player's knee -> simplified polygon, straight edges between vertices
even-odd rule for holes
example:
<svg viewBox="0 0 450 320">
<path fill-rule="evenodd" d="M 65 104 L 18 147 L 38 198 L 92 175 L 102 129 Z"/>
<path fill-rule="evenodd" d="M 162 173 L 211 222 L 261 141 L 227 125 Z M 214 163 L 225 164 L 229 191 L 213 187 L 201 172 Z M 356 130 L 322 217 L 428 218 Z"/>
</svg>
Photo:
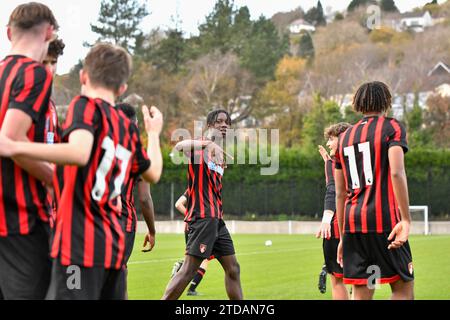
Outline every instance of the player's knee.
<svg viewBox="0 0 450 320">
<path fill-rule="evenodd" d="M 232 265 L 229 269 L 227 273 L 229 277 L 235 280 L 239 279 L 240 275 L 240 266 L 236 261 L 236 263 Z"/>
</svg>

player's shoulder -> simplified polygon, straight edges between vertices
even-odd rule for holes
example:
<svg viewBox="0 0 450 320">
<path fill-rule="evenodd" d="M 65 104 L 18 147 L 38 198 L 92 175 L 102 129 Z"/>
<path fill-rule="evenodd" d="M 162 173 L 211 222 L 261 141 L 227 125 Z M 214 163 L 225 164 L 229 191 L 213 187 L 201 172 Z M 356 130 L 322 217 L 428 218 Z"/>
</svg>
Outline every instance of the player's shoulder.
<svg viewBox="0 0 450 320">
<path fill-rule="evenodd" d="M 393 129 L 396 131 L 401 130 L 405 130 L 405 127 L 403 123 L 397 119 L 392 117 L 385 116 L 384 118 L 386 123 L 388 123 L 388 129 Z"/>
</svg>

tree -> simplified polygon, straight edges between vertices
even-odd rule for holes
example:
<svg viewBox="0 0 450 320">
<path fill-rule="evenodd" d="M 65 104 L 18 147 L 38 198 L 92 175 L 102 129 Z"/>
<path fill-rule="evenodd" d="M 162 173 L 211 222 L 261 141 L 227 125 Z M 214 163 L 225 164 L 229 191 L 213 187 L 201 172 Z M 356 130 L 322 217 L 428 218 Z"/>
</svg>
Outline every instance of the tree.
<svg viewBox="0 0 450 320">
<path fill-rule="evenodd" d="M 170 73 L 176 73 L 180 71 L 181 65 L 185 62 L 186 58 L 185 52 L 186 48 L 186 42 L 183 36 L 182 30 L 172 29 L 167 32 L 167 37 L 159 42 L 155 54 L 155 64 L 165 69 Z"/>
<path fill-rule="evenodd" d="M 242 66 L 251 71 L 259 81 L 264 82 L 273 78 L 274 71 L 278 62 L 289 51 L 289 39 L 287 35 L 280 37 L 273 23 L 268 19 L 263 16 L 253 23 L 251 34 L 246 41 L 241 53 L 240 58 Z"/>
<path fill-rule="evenodd" d="M 233 19 L 235 13 L 233 0 L 218 0 L 215 5 L 213 11 L 206 17 L 206 21 L 199 26 L 199 37 L 201 44 L 204 53 L 208 53 L 218 48 L 223 54 L 227 52 L 231 49 L 231 43 Z"/>
<path fill-rule="evenodd" d="M 307 32 L 304 32 L 301 36 L 299 43 L 299 56 L 306 59 L 310 59 L 314 57 L 315 53 L 314 47 L 311 35 Z"/>
<path fill-rule="evenodd" d="M 398 8 L 397 8 L 394 0 L 381 0 L 380 5 L 382 10 L 386 12 L 399 12 Z"/>
<path fill-rule="evenodd" d="M 91 30 L 99 35 L 98 41 L 110 41 L 117 45 L 119 45 L 132 52 L 136 49 L 136 45 L 139 45 L 142 40 L 143 35 L 139 28 L 139 26 L 144 18 L 149 14 L 145 4 L 141 4 L 136 0 L 102 0 L 99 16 L 97 24 L 91 24 Z"/>
<path fill-rule="evenodd" d="M 373 0 L 352 0 L 347 9 L 348 12 L 352 12 L 353 11 L 357 8 L 361 6 L 364 6 L 370 3 L 373 3 Z"/>
<path fill-rule="evenodd" d="M 320 0 L 319 0 L 316 7 L 311 7 L 313 8 L 309 9 L 305 15 L 305 20 L 312 24 L 316 26 L 322 26 L 326 25 L 326 20 L 324 14 L 323 8 L 321 3 Z"/>
</svg>

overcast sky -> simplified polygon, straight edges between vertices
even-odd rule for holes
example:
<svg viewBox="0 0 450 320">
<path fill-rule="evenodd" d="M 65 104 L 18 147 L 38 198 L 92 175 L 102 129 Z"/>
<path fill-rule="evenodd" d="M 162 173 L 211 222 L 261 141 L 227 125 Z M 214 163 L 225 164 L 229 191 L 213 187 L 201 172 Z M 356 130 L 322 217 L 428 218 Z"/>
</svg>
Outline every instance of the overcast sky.
<svg viewBox="0 0 450 320">
<path fill-rule="evenodd" d="M 67 72 L 77 61 L 86 55 L 87 49 L 82 46 L 84 41 L 92 42 L 96 40 L 96 35 L 91 32 L 89 24 L 97 21 L 101 0 L 37 0 L 49 6 L 53 11 L 60 25 L 59 36 L 67 43 L 64 55 L 61 59 L 58 73 L 62 74 Z M 174 25 L 172 18 L 178 15 L 182 22 L 181 26 L 186 35 L 196 34 L 198 25 L 204 21 L 205 17 L 213 8 L 216 0 L 145 0 L 151 13 L 142 24 L 142 29 L 146 32 L 158 27 L 165 29 Z M 284 12 L 292 10 L 300 6 L 306 11 L 317 3 L 317 0 L 234 0 L 237 6 L 248 6 L 254 20 L 261 15 L 269 17 L 278 12 Z M 29 1 L 13 0 L 1 0 L 0 25 L 4 30 L 0 33 L 0 56 L 7 55 L 10 45 L 6 36 L 6 26 L 10 13 L 18 5 Z M 396 4 L 402 13 L 416 7 L 421 6 L 428 2 L 427 0 L 395 0 Z M 351 0 L 321 0 L 322 4 L 325 10 L 329 7 L 334 10 L 344 10 Z M 439 3 L 444 2 L 444 0 L 440 0 Z"/>
</svg>

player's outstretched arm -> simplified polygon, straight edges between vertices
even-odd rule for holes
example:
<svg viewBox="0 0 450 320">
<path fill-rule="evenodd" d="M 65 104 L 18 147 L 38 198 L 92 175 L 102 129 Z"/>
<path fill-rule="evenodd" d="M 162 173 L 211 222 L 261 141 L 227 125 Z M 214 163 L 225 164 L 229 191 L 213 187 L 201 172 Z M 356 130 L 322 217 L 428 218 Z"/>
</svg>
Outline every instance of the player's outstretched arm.
<svg viewBox="0 0 450 320">
<path fill-rule="evenodd" d="M 143 252 L 150 252 L 154 248 L 155 244 L 155 237 L 156 233 L 155 222 L 155 218 L 154 207 L 149 184 L 144 181 L 139 181 L 137 186 L 138 190 L 138 196 L 142 211 L 143 216 L 148 228 L 148 232 L 144 240 L 144 244 Z"/>
<path fill-rule="evenodd" d="M 0 156 L 11 157 L 27 157 L 36 160 L 46 161 L 61 165 L 68 165 L 85 166 L 88 162 L 91 154 L 94 138 L 92 133 L 84 129 L 77 129 L 70 134 L 68 143 L 53 144 L 53 145 L 41 143 L 21 142 L 15 142 L 3 135 L 0 135 Z"/>
<path fill-rule="evenodd" d="M 147 152 L 149 157 L 151 161 L 151 165 L 149 169 L 142 174 L 142 178 L 148 182 L 153 183 L 157 183 L 160 179 L 162 172 L 163 166 L 163 162 L 160 145 L 160 134 L 162 130 L 163 124 L 163 115 L 157 108 L 153 106 L 149 109 L 147 106 L 143 106 L 142 109 L 144 120 L 145 127 L 148 137 L 148 145 Z"/>
<path fill-rule="evenodd" d="M 187 209 L 186 206 L 187 202 L 187 198 L 183 195 L 176 201 L 175 206 L 176 208 L 184 217 L 184 213 L 185 215 Z"/>
<path fill-rule="evenodd" d="M 389 240 L 394 240 L 389 246 L 389 249 L 395 249 L 401 247 L 408 239 L 411 219 L 409 209 L 409 200 L 407 180 L 404 163 L 404 152 L 402 146 L 394 146 L 389 149 L 388 155 L 393 189 L 400 211 L 402 221 L 396 225 L 389 236 Z"/>
<path fill-rule="evenodd" d="M 0 132 L 10 139 L 14 141 L 30 142 L 27 134 L 32 124 L 32 118 L 21 110 L 11 109 L 7 111 Z M 11 159 L 19 166 L 37 179 L 43 182 L 47 185 L 52 185 L 53 167 L 48 163 L 41 161 L 32 160 L 25 157 L 16 156 Z"/>
<path fill-rule="evenodd" d="M 208 140 L 192 140 L 188 139 L 190 140 L 183 140 L 176 144 L 175 149 L 176 150 L 180 152 L 182 152 L 187 156 L 189 157 L 192 152 L 196 150 L 201 150 L 205 148 L 209 145 L 213 143 L 212 141 Z"/>
</svg>

